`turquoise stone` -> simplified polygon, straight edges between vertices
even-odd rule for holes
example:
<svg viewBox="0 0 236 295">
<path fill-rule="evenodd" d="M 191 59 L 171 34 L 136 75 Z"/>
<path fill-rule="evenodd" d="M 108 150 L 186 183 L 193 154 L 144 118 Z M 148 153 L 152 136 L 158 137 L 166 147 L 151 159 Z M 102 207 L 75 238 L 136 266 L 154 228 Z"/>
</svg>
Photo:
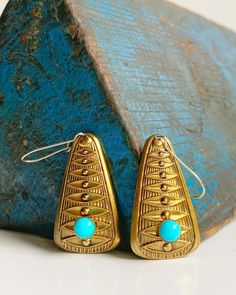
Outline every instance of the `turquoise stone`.
<svg viewBox="0 0 236 295">
<path fill-rule="evenodd" d="M 169 242 L 173 242 L 179 239 L 179 238 L 181 234 L 181 228 L 179 224 L 175 221 L 171 220 L 167 220 L 163 222 L 162 222 L 160 226 L 160 230 L 159 232 L 160 236 L 164 241 Z"/>
<path fill-rule="evenodd" d="M 87 217 L 82 217 L 75 221 L 74 227 L 74 231 L 77 236 L 82 239 L 87 239 L 91 237 L 94 233 L 96 228 L 95 224 L 92 219 L 91 219 Z"/>
</svg>

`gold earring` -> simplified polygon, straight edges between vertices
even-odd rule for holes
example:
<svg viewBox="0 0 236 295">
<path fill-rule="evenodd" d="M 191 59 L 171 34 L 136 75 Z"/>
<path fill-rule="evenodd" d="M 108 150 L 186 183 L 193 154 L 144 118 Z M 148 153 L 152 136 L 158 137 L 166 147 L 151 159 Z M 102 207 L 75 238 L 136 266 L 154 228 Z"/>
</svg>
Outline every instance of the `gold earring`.
<svg viewBox="0 0 236 295">
<path fill-rule="evenodd" d="M 113 188 L 110 176 L 103 151 L 98 139 L 93 134 L 88 134 L 80 133 L 72 140 L 55 144 L 45 147 L 37 149 L 23 156 L 21 161 L 29 163 L 40 161 L 46 158 L 65 150 L 69 152 L 69 156 L 64 176 L 64 180 L 62 185 L 61 196 L 56 217 L 54 231 L 54 239 L 56 244 L 61 248 L 69 252 L 82 253 L 97 253 L 109 251 L 115 248 L 118 244 L 120 240 L 118 226 L 118 216 Z M 30 160 L 25 158 L 37 152 L 58 146 L 66 144 L 66 147 L 41 158 Z"/>
<path fill-rule="evenodd" d="M 143 152 L 140 167 L 137 183 L 131 230 L 131 246 L 134 253 L 141 257 L 149 259 L 168 259 L 181 257 L 196 249 L 200 242 L 200 236 L 197 221 L 190 197 L 179 163 L 195 176 L 201 185 L 203 190 L 202 194 L 193 198 L 202 198 L 205 193 L 205 188 L 201 180 L 195 172 L 194 172 L 177 157 L 170 142 L 166 137 L 159 135 L 153 135 L 146 141 Z"/>
</svg>

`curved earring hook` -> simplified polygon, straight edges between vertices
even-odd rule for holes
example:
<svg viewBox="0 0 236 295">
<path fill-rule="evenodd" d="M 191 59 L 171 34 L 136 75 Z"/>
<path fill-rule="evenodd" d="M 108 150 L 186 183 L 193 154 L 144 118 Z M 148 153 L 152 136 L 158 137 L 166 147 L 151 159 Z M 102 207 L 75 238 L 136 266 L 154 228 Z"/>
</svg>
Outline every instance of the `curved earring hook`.
<svg viewBox="0 0 236 295">
<path fill-rule="evenodd" d="M 25 163 L 33 163 L 38 162 L 50 157 L 59 153 L 65 151 L 69 152 L 71 148 L 70 145 L 78 136 L 83 136 L 86 134 L 82 133 L 78 133 L 74 138 L 74 139 L 62 142 L 57 143 L 50 145 L 38 148 L 31 151 L 22 156 L 21 161 Z M 45 150 L 53 148 L 59 146 L 63 146 L 61 145 L 65 145 L 67 146 L 63 148 L 55 151 L 44 156 L 38 158 L 32 159 L 27 159 L 29 156 L 42 151 Z"/>
<path fill-rule="evenodd" d="M 196 196 L 191 196 L 191 198 L 195 199 L 199 199 L 203 198 L 206 192 L 205 186 L 203 182 L 199 176 L 187 165 L 169 148 L 165 140 L 164 143 L 164 147 L 179 163 L 188 171 L 196 178 L 200 185 L 202 189 L 202 193 L 200 195 Z"/>
</svg>

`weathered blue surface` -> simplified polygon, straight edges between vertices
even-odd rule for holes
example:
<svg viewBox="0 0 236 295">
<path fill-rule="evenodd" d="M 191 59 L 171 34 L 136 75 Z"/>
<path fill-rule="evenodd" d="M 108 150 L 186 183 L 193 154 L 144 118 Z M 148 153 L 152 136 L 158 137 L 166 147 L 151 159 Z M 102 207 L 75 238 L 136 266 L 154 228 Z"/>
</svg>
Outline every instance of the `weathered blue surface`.
<svg viewBox="0 0 236 295">
<path fill-rule="evenodd" d="M 202 237 L 206 237 L 234 215 L 236 200 L 236 147 L 235 143 L 236 105 L 236 35 L 174 6 L 161 1 L 87 0 L 71 0 L 71 12 L 67 11 L 63 1 L 47 1 L 11 0 L 1 20 L 0 35 L 0 161 L 1 168 L 0 181 L 0 226 L 32 232 L 51 237 L 56 209 L 67 155 L 62 154 L 33 165 L 22 165 L 19 158 L 26 152 L 36 147 L 72 138 L 79 131 L 89 131 L 100 137 L 107 154 L 117 194 L 122 238 L 122 248 L 128 248 L 130 223 L 138 166 L 138 155 L 147 137 L 158 132 L 168 136 L 176 148 L 177 153 L 199 173 L 206 183 L 207 195 L 204 200 L 194 202 L 199 220 Z M 198 188 L 196 182 L 185 173 L 189 185 L 194 193 Z M 74 22 L 79 19 L 79 26 Z"/>
<path fill-rule="evenodd" d="M 111 169 L 119 202 L 120 220 L 123 235 L 128 237 L 131 211 L 137 168 L 137 160 L 127 142 L 126 134 L 121 125 L 118 116 L 108 103 L 101 86 L 98 81 L 92 64 L 82 44 L 71 37 L 76 30 L 69 16 L 61 16 L 59 7 L 57 11 L 59 20 L 50 15 L 56 11 L 50 11 L 49 6 L 41 1 L 37 4 L 28 5 L 26 9 L 22 5 L 23 1 L 11 1 L 5 14 L 6 20 L 2 19 L 3 34 L 1 38 L 0 70 L 0 90 L 3 98 L 0 108 L 1 127 L 0 132 L 1 167 L 0 184 L 0 226 L 41 234 L 52 238 L 54 219 L 67 157 L 66 152 L 36 164 L 28 165 L 21 163 L 20 158 L 26 152 L 37 147 L 73 138 L 77 132 L 92 132 L 100 138 L 108 157 L 108 163 Z M 35 41 L 35 48 L 29 48 L 20 40 L 20 34 L 27 34 L 34 25 L 36 19 L 32 18 L 26 21 L 27 17 L 35 7 L 39 7 L 38 15 L 42 17 L 34 35 Z M 123 246 L 127 247 L 128 239 L 123 240 Z"/>
<path fill-rule="evenodd" d="M 174 145 L 177 153 L 199 174 L 206 184 L 207 194 L 203 200 L 193 200 L 197 213 L 202 237 L 209 236 L 235 215 L 236 201 L 235 191 L 236 155 L 236 35 L 229 31 L 187 11 L 164 1 L 156 0 L 141 1 L 109 0 L 72 0 L 72 10 L 76 18 L 80 20 L 89 36 L 87 40 L 87 48 L 93 47 L 95 59 L 100 68 L 101 73 L 105 72 L 106 76 L 112 77 L 109 82 L 109 89 L 115 92 L 112 98 L 119 103 L 118 107 L 133 143 L 140 151 L 147 137 L 158 132 L 169 137 Z M 191 189 L 192 194 L 197 194 L 199 185 L 192 177 L 184 171 L 188 185 Z"/>
</svg>

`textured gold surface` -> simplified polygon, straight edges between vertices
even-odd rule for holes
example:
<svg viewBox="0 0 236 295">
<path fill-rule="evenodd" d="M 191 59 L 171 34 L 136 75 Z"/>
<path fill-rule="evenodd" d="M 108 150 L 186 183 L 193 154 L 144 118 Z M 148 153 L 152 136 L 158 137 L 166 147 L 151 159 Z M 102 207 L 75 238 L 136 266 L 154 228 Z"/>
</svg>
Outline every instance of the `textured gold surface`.
<svg viewBox="0 0 236 295">
<path fill-rule="evenodd" d="M 96 137 L 88 133 L 85 137 L 81 135 L 77 137 L 72 146 L 65 173 L 60 202 L 55 223 L 54 235 L 54 239 L 57 245 L 67 251 L 81 253 L 96 253 L 108 251 L 116 247 L 119 242 L 118 221 L 117 210 L 115 202 L 115 198 L 110 177 L 103 152 L 100 144 Z M 77 219 L 86 216 L 90 218 L 96 223 L 96 230 L 94 235 L 89 239 L 84 240 L 77 237 L 74 232 L 74 224 Z"/>
<path fill-rule="evenodd" d="M 153 259 L 168 259 L 181 257 L 192 251 L 198 246 L 200 239 L 197 222 L 191 201 L 182 172 L 178 163 L 174 157 L 164 149 L 165 142 L 173 152 L 173 147 L 165 137 L 159 136 L 151 136 L 147 141 L 144 148 L 142 156 L 137 184 L 132 223 L 131 234 L 131 247 L 136 254 L 144 258 Z M 179 239 L 172 243 L 166 243 L 159 235 L 159 228 L 161 223 L 166 219 L 170 219 L 179 223 L 181 227 L 181 235 Z"/>
</svg>

